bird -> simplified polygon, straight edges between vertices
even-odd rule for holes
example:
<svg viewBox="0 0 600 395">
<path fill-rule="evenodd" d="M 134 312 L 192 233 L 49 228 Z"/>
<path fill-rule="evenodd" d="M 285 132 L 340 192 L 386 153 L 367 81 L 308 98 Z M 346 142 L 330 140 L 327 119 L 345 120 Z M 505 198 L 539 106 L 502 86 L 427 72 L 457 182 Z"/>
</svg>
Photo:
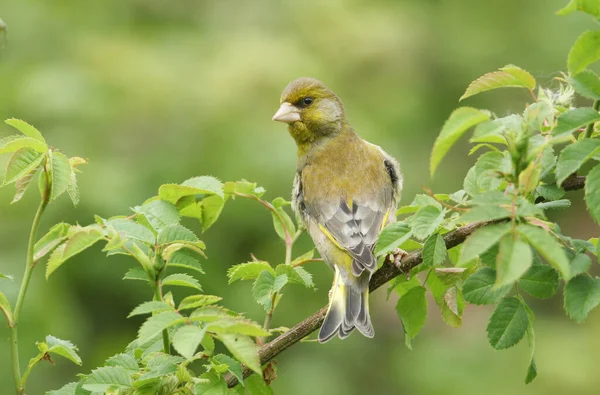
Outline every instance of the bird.
<svg viewBox="0 0 600 395">
<path fill-rule="evenodd" d="M 287 124 L 289 133 L 297 144 L 297 163 L 292 192 L 292 205 L 297 217 L 311 237 L 321 257 L 334 270 L 334 279 L 329 295 L 328 309 L 318 335 L 319 342 L 324 343 L 337 335 L 341 339 L 347 338 L 355 328 L 363 335 L 369 338 L 375 336 L 370 316 L 368 303 L 370 278 L 377 267 L 377 260 L 373 251 L 379 235 L 386 224 L 395 221 L 395 212 L 401 194 L 403 178 L 398 162 L 381 148 L 360 138 L 348 121 L 343 104 L 339 97 L 320 81 L 313 78 L 303 77 L 290 82 L 281 93 L 279 108 L 272 119 Z"/>
</svg>

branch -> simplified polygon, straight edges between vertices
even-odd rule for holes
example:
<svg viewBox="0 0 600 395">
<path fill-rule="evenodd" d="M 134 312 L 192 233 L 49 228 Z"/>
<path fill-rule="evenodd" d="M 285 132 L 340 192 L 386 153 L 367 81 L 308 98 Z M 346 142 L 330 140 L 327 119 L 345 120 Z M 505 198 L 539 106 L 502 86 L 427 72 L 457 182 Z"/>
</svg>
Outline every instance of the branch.
<svg viewBox="0 0 600 395">
<path fill-rule="evenodd" d="M 322 308 L 311 316 L 296 325 L 270 342 L 266 344 L 260 349 L 259 354 L 261 365 L 263 365 L 271 360 L 284 350 L 296 343 L 317 329 L 322 325 L 327 310 L 327 306 Z M 420 249 L 405 256 L 401 263 L 401 267 L 398 267 L 387 259 L 381 267 L 373 274 L 370 284 L 370 292 L 372 292 L 399 275 L 407 273 L 413 268 L 422 262 L 422 250 Z M 446 234 L 444 238 L 447 249 L 450 249 L 464 242 L 466 238 L 476 230 L 495 221 L 481 221 L 464 226 Z M 585 182 L 585 177 L 572 175 L 563 182 L 562 187 L 567 191 L 583 189 Z M 238 380 L 231 375 L 226 376 L 228 387 L 233 387 L 238 384 Z M 253 372 L 244 366 L 243 377 L 246 378 Z"/>
</svg>

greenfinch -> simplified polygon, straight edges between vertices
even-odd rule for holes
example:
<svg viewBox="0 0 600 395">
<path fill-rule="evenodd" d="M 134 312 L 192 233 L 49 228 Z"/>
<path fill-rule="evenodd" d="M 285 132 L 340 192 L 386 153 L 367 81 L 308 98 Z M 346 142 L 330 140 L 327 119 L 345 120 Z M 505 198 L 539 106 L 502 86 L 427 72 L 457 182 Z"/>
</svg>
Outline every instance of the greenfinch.
<svg viewBox="0 0 600 395">
<path fill-rule="evenodd" d="M 342 339 L 347 337 L 355 328 L 366 337 L 374 337 L 374 330 L 370 318 L 368 300 L 370 279 L 377 266 L 377 260 L 373 252 L 374 246 L 383 227 L 389 222 L 395 220 L 395 212 L 402 188 L 402 177 L 397 161 L 379 147 L 359 138 L 347 120 L 342 101 L 320 81 L 310 78 L 300 78 L 290 83 L 283 91 L 280 101 L 280 107 L 273 117 L 274 121 L 287 122 L 289 132 L 297 144 L 298 159 L 292 197 L 292 204 L 297 215 L 306 228 L 322 258 L 335 272 L 327 314 L 317 337 L 322 344 L 337 335 Z"/>
</svg>

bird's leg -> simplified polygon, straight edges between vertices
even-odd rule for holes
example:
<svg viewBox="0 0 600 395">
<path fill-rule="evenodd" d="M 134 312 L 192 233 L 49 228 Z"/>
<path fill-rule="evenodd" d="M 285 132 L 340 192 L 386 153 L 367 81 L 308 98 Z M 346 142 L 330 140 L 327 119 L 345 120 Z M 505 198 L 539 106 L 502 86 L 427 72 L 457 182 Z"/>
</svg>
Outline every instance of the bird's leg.
<svg viewBox="0 0 600 395">
<path fill-rule="evenodd" d="M 402 272 L 404 272 L 403 268 L 402 261 L 403 258 L 408 255 L 408 253 L 400 248 L 395 248 L 388 256 L 388 261 L 396 267 L 396 268 Z"/>
</svg>

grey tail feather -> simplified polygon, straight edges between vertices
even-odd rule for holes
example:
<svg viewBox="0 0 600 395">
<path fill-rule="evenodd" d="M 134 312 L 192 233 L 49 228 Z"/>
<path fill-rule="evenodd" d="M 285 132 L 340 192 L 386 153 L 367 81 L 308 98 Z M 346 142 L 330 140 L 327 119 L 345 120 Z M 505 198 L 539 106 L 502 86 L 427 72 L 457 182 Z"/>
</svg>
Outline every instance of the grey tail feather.
<svg viewBox="0 0 600 395">
<path fill-rule="evenodd" d="M 368 286 L 371 275 L 369 272 L 365 272 L 358 278 L 351 278 L 351 282 L 345 281 L 336 269 L 336 280 L 334 283 L 330 306 L 318 336 L 319 342 L 323 343 L 329 340 L 337 334 L 342 339 L 348 337 L 355 327 L 365 336 L 370 338 L 374 336 L 374 332 L 369 314 L 368 299 Z"/>
</svg>

